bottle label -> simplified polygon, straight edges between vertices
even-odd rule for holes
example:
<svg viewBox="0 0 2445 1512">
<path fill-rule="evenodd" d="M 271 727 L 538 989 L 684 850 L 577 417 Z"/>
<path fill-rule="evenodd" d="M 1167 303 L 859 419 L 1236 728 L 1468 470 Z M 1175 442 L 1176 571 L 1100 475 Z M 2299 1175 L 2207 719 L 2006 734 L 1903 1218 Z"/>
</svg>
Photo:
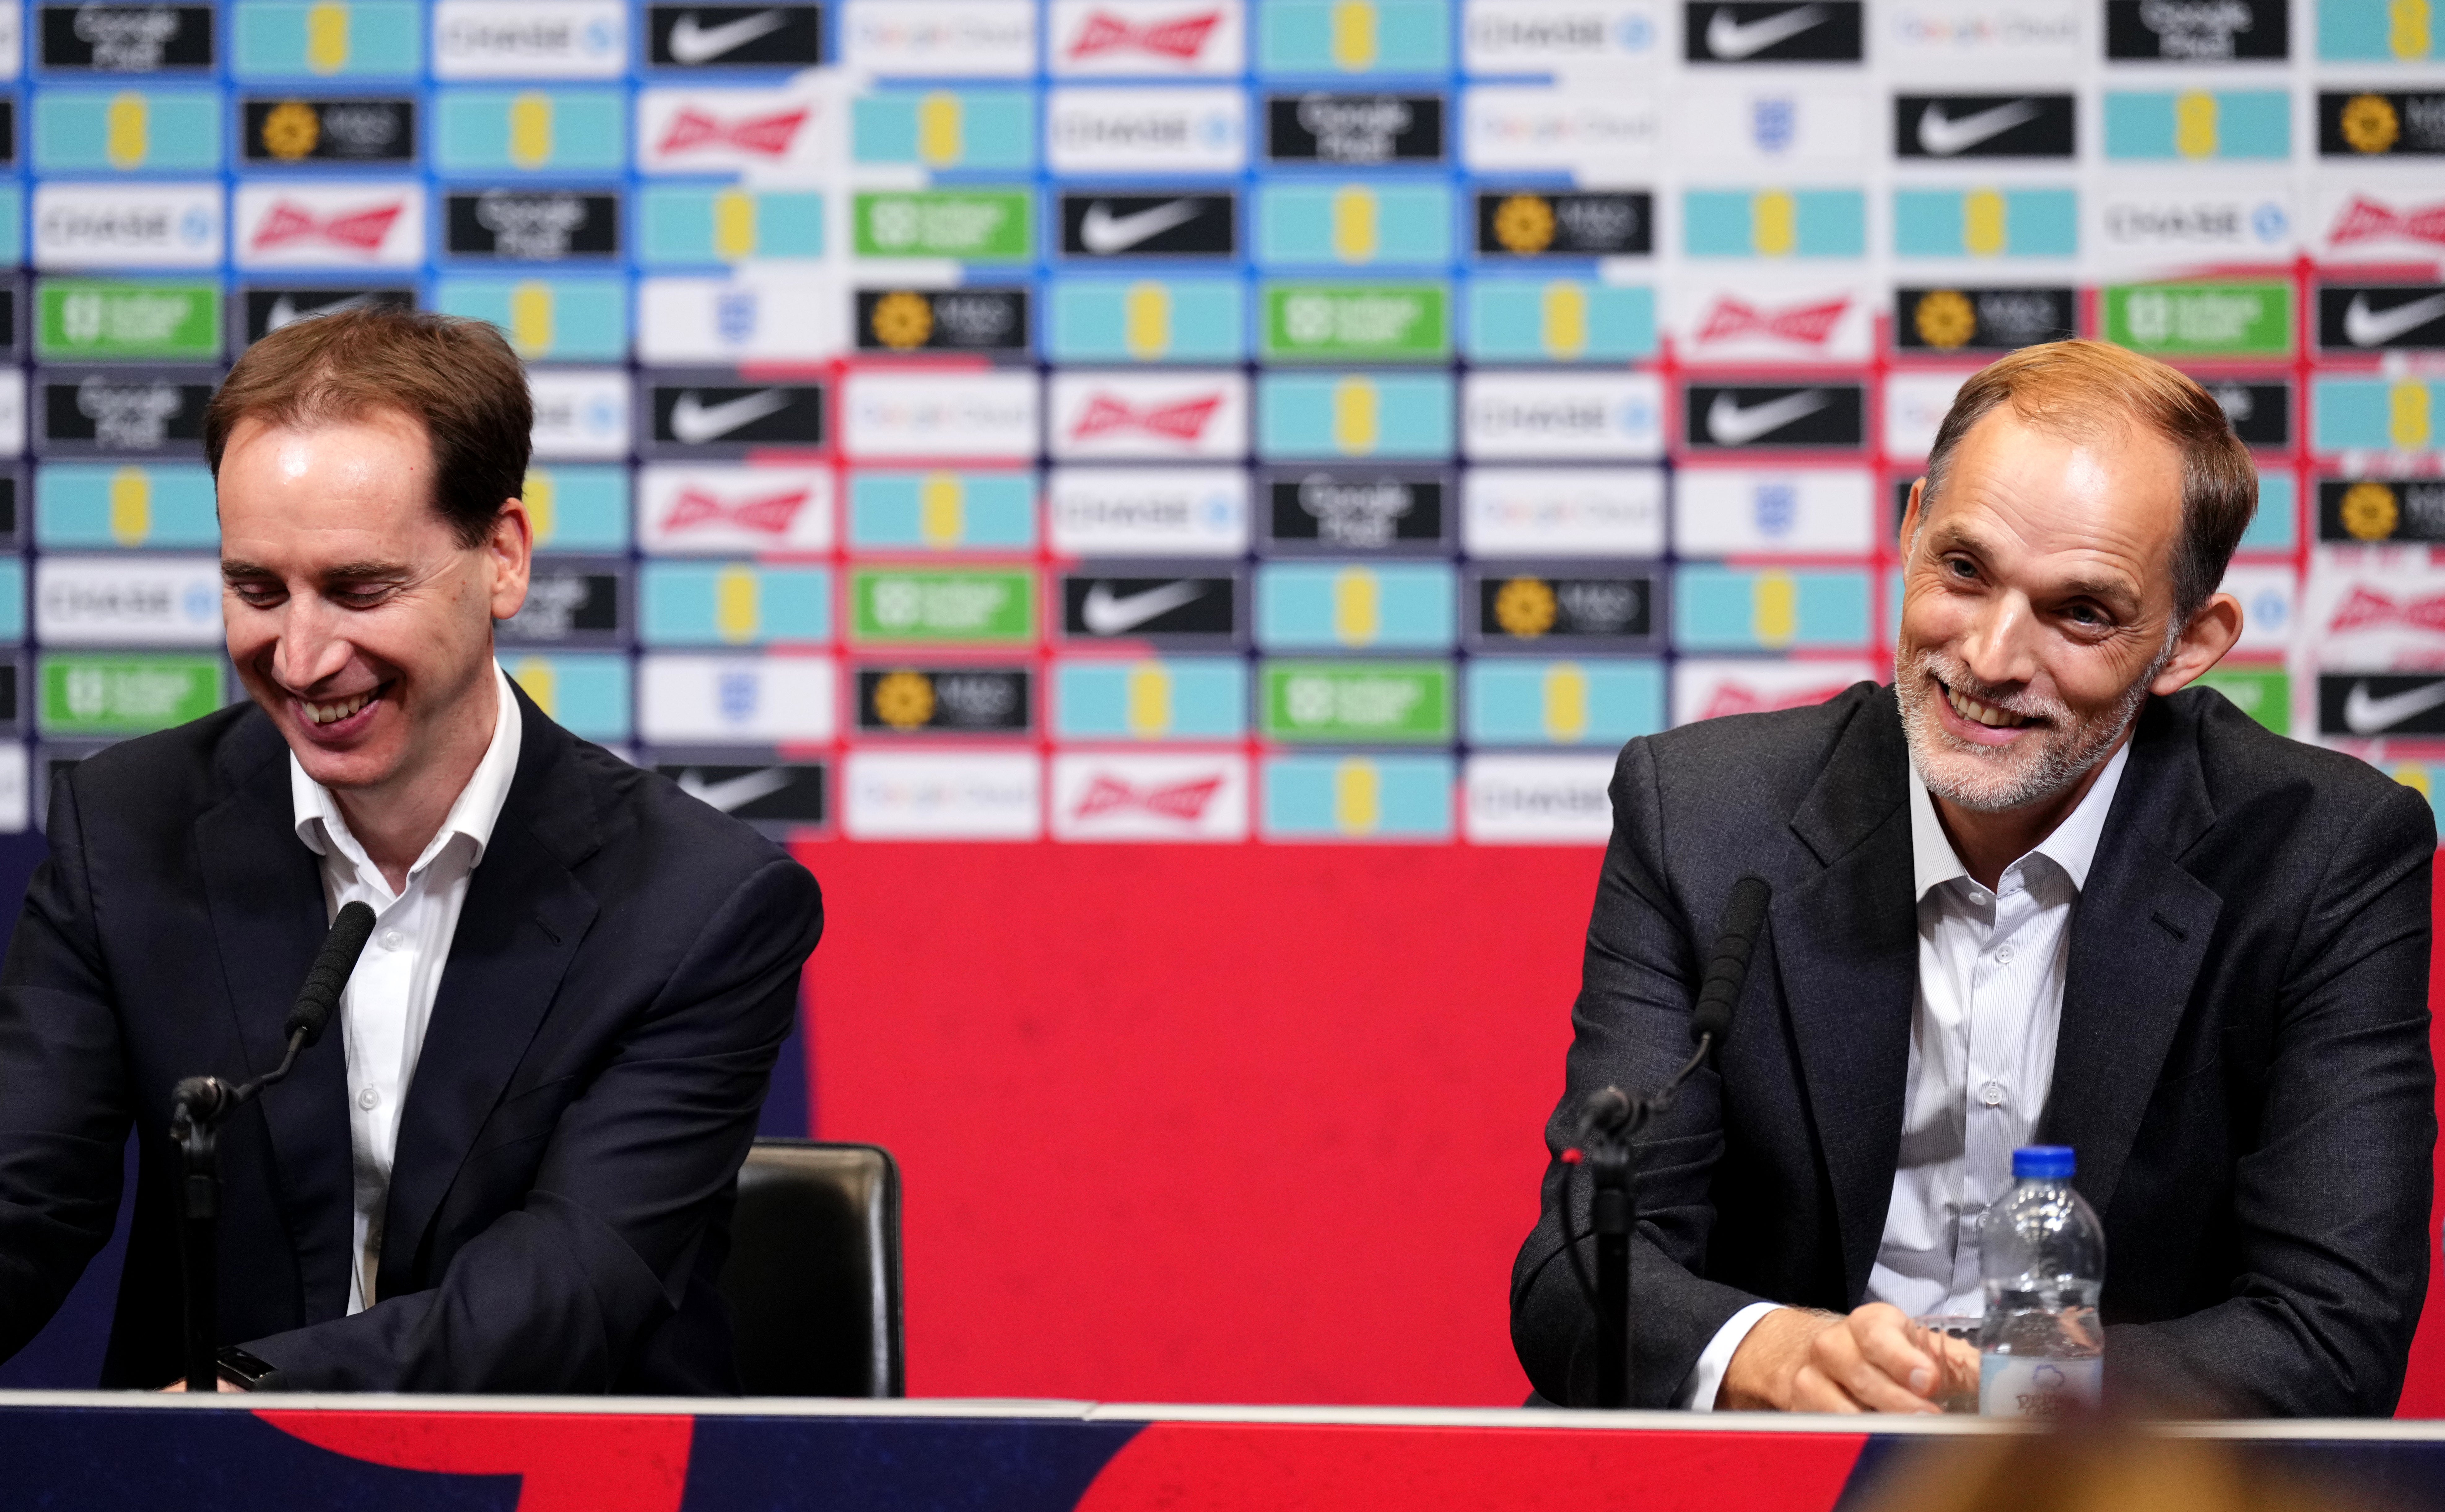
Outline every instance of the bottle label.
<svg viewBox="0 0 2445 1512">
<path fill-rule="evenodd" d="M 1980 1411 L 1982 1415 L 2019 1418 L 2058 1418 L 2096 1406 L 2101 1398 L 2102 1360 L 2100 1356 L 2073 1359 L 1986 1353 L 1981 1360 Z"/>
</svg>

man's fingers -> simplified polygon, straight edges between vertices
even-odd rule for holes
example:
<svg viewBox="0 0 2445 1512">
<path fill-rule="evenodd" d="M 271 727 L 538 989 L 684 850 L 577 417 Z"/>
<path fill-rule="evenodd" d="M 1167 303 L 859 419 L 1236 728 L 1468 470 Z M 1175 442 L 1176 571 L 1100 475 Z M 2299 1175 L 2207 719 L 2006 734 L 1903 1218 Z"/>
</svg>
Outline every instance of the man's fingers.
<svg viewBox="0 0 2445 1512">
<path fill-rule="evenodd" d="M 1801 1366 L 1793 1377 L 1789 1410 L 1856 1414 L 1866 1409 L 1813 1364 Z"/>
<path fill-rule="evenodd" d="M 1925 1398 L 1934 1391 L 1941 1377 L 1936 1361 L 1911 1341 L 1908 1319 L 1895 1309 L 1876 1306 L 1853 1315 L 1849 1327 L 1866 1361 L 1890 1380 Z"/>
<path fill-rule="evenodd" d="M 1866 1409 L 1905 1413 L 1931 1411 L 1932 1403 L 1895 1381 L 1864 1352 L 1859 1336 L 1860 1330 L 1849 1322 L 1827 1330 L 1813 1339 L 1809 1362 Z M 1906 1353 L 1917 1355 L 1904 1344 Z"/>
</svg>

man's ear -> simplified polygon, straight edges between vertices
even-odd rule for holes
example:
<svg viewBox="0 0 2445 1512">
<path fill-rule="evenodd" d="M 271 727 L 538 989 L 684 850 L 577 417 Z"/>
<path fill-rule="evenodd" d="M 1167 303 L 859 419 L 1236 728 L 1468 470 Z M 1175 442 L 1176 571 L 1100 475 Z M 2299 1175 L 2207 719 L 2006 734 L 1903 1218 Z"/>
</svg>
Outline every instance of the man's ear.
<svg viewBox="0 0 2445 1512">
<path fill-rule="evenodd" d="M 2150 692 L 2159 698 L 2178 691 L 2213 667 L 2235 645 L 2244 626 L 2244 610 L 2238 599 L 2230 593 L 2214 594 L 2183 627 L 2173 654 L 2149 685 Z"/>
<path fill-rule="evenodd" d="M 1924 476 L 1913 481 L 1898 532 L 1898 556 L 1907 561 L 1911 551 L 1911 544 L 1918 531 L 1927 481 Z"/>
<path fill-rule="evenodd" d="M 483 549 L 492 569 L 491 616 L 495 622 L 512 618 L 523 605 L 529 589 L 533 542 L 532 521 L 521 499 L 514 497 L 505 500 L 494 520 Z"/>
</svg>

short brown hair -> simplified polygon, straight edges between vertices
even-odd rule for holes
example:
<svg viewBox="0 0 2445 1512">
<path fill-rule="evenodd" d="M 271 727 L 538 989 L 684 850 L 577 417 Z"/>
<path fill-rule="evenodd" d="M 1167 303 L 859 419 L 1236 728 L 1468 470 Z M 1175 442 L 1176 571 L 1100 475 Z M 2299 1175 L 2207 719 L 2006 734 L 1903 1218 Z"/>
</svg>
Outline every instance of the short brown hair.
<svg viewBox="0 0 2445 1512">
<path fill-rule="evenodd" d="M 1952 452 L 1979 420 L 2008 401 L 2017 418 L 2058 434 L 2091 435 L 2135 420 L 2174 445 L 2183 459 L 2183 531 L 2172 562 L 2177 623 L 2185 623 L 2212 597 L 2257 507 L 2256 469 L 2218 402 L 2193 380 L 2160 362 L 2106 343 L 2069 339 L 2021 348 L 1982 369 L 1962 385 L 1938 432 L 1927 464 L 1921 519 L 1939 495 Z"/>
<path fill-rule="evenodd" d="M 466 548 L 482 544 L 506 500 L 521 495 L 532 451 L 532 405 L 523 366 L 496 328 L 479 321 L 384 307 L 361 307 L 297 321 L 267 335 L 240 357 L 210 403 L 203 421 L 206 455 L 215 478 L 232 431 L 250 416 L 280 426 L 350 420 L 379 409 L 399 412 L 421 423 L 430 441 L 436 471 L 434 505 Z"/>
</svg>

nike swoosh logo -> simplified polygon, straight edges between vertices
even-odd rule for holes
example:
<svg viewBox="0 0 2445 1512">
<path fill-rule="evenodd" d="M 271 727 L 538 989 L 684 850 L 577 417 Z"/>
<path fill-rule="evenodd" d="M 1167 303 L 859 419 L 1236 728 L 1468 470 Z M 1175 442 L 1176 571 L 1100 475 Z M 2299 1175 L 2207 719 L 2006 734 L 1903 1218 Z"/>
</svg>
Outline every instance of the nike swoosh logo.
<svg viewBox="0 0 2445 1512">
<path fill-rule="evenodd" d="M 1194 580 L 1184 580 L 1123 596 L 1115 595 L 1106 583 L 1092 584 L 1081 606 L 1081 617 L 1089 632 L 1099 635 L 1120 635 L 1205 595 L 1207 585 Z"/>
<path fill-rule="evenodd" d="M 694 11 L 682 15 L 672 27 L 666 47 L 676 64 L 696 65 L 710 61 L 784 27 L 787 18 L 777 10 L 757 13 L 707 28 L 700 27 Z"/>
<path fill-rule="evenodd" d="M 714 405 L 704 405 L 695 391 L 683 391 L 674 404 L 669 420 L 672 436 L 682 443 L 699 444 L 714 440 L 757 420 L 767 417 L 788 406 L 791 396 L 777 388 L 746 395 Z"/>
<path fill-rule="evenodd" d="M 1823 390 L 1805 390 L 1743 409 L 1728 393 L 1719 393 L 1709 405 L 1705 420 L 1709 437 L 1721 445 L 1741 446 L 1829 405 L 1832 397 Z"/>
<path fill-rule="evenodd" d="M 1124 251 L 1196 218 L 1203 211 L 1197 200 L 1182 199 L 1117 217 L 1104 201 L 1092 202 L 1081 219 L 1079 233 L 1081 243 L 1091 253 L 1111 254 Z"/>
<path fill-rule="evenodd" d="M 2344 312 L 2343 327 L 2345 337 L 2355 345 L 2371 346 L 2382 345 L 2445 314 L 2445 292 L 2380 311 L 2369 309 L 2365 294 L 2356 295 Z"/>
<path fill-rule="evenodd" d="M 1735 21 L 1727 9 L 1717 9 L 1706 30 L 1707 47 L 1713 57 L 1726 61 L 1740 61 L 1818 26 L 1831 16 L 1822 5 L 1809 5 L 1745 24 Z"/>
<path fill-rule="evenodd" d="M 1921 148 L 1931 156 L 1945 157 L 1955 155 L 2039 117 L 2043 111 L 2035 102 L 2023 99 L 1958 118 L 1947 118 L 1940 103 L 1931 103 L 1918 121 L 1917 137 Z"/>
<path fill-rule="evenodd" d="M 725 814 L 787 788 L 793 779 L 788 769 L 775 766 L 717 782 L 706 782 L 700 771 L 692 768 L 681 774 L 677 781 L 681 791 Z"/>
<path fill-rule="evenodd" d="M 2356 682 L 2345 699 L 2342 715 L 2347 729 L 2357 735 L 2375 735 L 2445 702 L 2445 680 L 2381 698 L 2372 696 L 2365 681 Z"/>
<path fill-rule="evenodd" d="M 323 316 L 367 306 L 375 298 L 371 293 L 358 295 L 306 310 L 299 310 L 291 296 L 285 293 L 276 297 L 267 315 L 265 334 L 276 331 L 304 318 Z"/>
</svg>

